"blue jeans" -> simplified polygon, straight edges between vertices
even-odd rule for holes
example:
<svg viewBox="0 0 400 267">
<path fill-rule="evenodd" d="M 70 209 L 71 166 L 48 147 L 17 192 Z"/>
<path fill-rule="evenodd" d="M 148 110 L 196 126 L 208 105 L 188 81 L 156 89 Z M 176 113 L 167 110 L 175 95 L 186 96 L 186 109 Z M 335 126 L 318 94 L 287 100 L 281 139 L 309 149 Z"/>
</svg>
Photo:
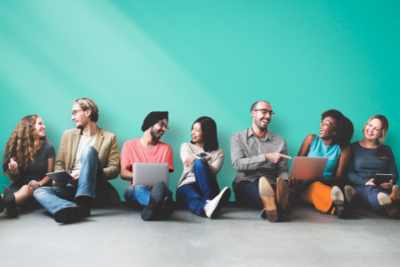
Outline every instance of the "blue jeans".
<svg viewBox="0 0 400 267">
<path fill-rule="evenodd" d="M 127 204 L 134 207 L 138 206 L 138 204 L 143 207 L 147 206 L 148 203 L 150 198 L 150 189 L 146 186 L 141 185 L 137 185 L 128 188 L 125 190 L 124 197 L 126 201 Z"/>
<path fill-rule="evenodd" d="M 263 203 L 259 194 L 259 179 L 252 182 L 248 181 L 243 181 L 238 183 L 234 189 L 236 202 L 242 205 L 255 208 L 262 208 L 264 207 Z M 297 184 L 297 185 L 289 187 L 290 191 L 289 202 L 293 205 L 298 202 L 298 195 L 301 188 L 301 184 Z M 274 191 L 276 191 L 276 184 L 270 184 Z"/>
<path fill-rule="evenodd" d="M 88 147 L 84 148 L 81 155 L 81 161 L 82 165 L 77 185 L 70 185 L 63 187 L 43 187 L 36 190 L 35 189 L 34 196 L 39 203 L 49 212 L 53 214 L 60 210 L 68 207 L 77 206 L 75 202 L 76 197 L 83 196 L 91 197 L 92 198 L 99 202 L 104 202 L 108 200 L 109 195 L 107 182 L 103 170 L 102 166 L 95 148 L 89 145 Z"/>
<path fill-rule="evenodd" d="M 259 179 L 256 180 L 252 182 L 248 181 L 242 181 L 237 184 L 234 190 L 236 202 L 245 206 L 247 206 L 257 208 L 264 208 L 263 203 L 259 194 Z M 276 186 L 274 185 L 270 185 L 273 187 L 274 191 L 276 190 Z"/>
<path fill-rule="evenodd" d="M 206 216 L 204 209 L 205 205 L 207 204 L 206 200 L 212 200 L 220 191 L 216 178 L 212 173 L 208 163 L 201 161 L 203 160 L 197 159 L 193 164 L 193 171 L 196 179 L 196 183 L 187 184 L 179 187 L 176 193 L 177 198 L 177 202 L 185 205 L 193 213 L 200 216 Z"/>
<path fill-rule="evenodd" d="M 379 204 L 377 197 L 378 194 L 382 192 L 390 196 L 391 192 L 382 188 L 383 187 L 368 185 L 353 185 L 354 190 L 355 189 L 356 193 L 355 200 L 359 203 L 361 203 L 370 207 L 374 210 L 377 211 L 381 211 L 383 210 L 383 206 Z"/>
<path fill-rule="evenodd" d="M 146 186 L 141 185 L 137 185 L 128 188 L 125 190 L 124 197 L 128 205 L 134 207 L 143 207 L 147 206 L 149 202 L 151 189 L 150 189 Z M 172 192 L 172 191 L 167 188 L 165 192 L 165 196 L 168 196 L 172 198 L 173 193 Z"/>
</svg>

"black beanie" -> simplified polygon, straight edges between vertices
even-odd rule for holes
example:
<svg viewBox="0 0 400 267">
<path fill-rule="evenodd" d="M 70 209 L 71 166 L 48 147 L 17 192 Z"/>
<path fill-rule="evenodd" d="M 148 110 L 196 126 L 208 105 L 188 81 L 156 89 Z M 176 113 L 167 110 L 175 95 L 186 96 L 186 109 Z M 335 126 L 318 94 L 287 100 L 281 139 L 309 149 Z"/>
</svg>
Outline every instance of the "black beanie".
<svg viewBox="0 0 400 267">
<path fill-rule="evenodd" d="M 160 120 L 167 119 L 168 121 L 168 112 L 166 111 L 163 112 L 159 111 L 153 111 L 155 112 L 150 112 L 145 119 L 141 128 L 143 132 L 144 132 L 155 124 Z"/>
</svg>

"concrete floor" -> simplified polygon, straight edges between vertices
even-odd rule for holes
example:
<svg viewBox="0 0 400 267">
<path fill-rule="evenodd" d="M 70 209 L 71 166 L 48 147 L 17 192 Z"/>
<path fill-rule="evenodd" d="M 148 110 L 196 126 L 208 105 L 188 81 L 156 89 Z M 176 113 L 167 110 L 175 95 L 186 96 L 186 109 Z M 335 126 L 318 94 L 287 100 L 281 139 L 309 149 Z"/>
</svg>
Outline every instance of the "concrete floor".
<svg viewBox="0 0 400 267">
<path fill-rule="evenodd" d="M 184 209 L 177 209 L 169 221 L 144 222 L 140 219 L 140 210 L 133 210 L 125 206 L 92 210 L 92 216 L 84 221 L 67 225 L 58 224 L 42 209 L 25 211 L 16 219 L 9 219 L 4 214 L 0 214 L 0 266 L 146 266 L 329 266 L 400 266 L 400 222 L 377 214 L 367 209 L 359 209 L 354 219 L 343 220 L 331 215 L 322 215 L 310 207 L 298 207 L 288 219 L 282 222 L 272 223 L 260 218 L 258 210 L 247 209 L 231 206 L 222 209 L 220 219 L 212 220 L 196 216 Z"/>
</svg>

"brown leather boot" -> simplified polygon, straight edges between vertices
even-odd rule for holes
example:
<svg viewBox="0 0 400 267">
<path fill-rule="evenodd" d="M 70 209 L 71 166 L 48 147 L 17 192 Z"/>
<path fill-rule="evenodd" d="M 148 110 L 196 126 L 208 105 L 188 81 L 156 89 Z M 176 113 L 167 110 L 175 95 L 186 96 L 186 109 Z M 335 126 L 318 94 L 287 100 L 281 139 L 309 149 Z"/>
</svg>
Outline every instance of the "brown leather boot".
<svg viewBox="0 0 400 267">
<path fill-rule="evenodd" d="M 398 211 L 400 210 L 400 186 L 396 185 L 395 184 L 392 188 L 392 192 L 390 196 L 390 197 L 393 202 L 395 206 Z"/>
<path fill-rule="evenodd" d="M 265 208 L 265 212 L 268 220 L 271 222 L 276 222 L 278 219 L 278 214 L 277 207 L 275 201 L 275 193 L 273 189 L 268 181 L 266 177 L 261 177 L 259 180 L 259 194 Z"/>
<path fill-rule="evenodd" d="M 394 204 L 394 203 L 390 197 L 386 194 L 381 192 L 381 193 L 378 194 L 377 197 L 379 204 L 383 206 L 391 217 L 395 219 L 399 219 L 400 217 L 400 215 Z"/>
<path fill-rule="evenodd" d="M 278 207 L 282 212 L 283 214 L 287 216 L 291 214 L 293 209 L 291 204 L 289 201 L 290 190 L 289 187 L 286 182 L 283 178 L 279 177 L 277 180 L 276 198 Z"/>
</svg>

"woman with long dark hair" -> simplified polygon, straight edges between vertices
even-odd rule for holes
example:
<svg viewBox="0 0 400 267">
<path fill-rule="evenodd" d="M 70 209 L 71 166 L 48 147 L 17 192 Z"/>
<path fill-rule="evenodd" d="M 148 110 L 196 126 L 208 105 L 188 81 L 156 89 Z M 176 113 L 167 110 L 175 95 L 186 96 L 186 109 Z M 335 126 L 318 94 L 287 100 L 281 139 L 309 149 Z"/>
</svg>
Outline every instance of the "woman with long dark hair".
<svg viewBox="0 0 400 267">
<path fill-rule="evenodd" d="M 49 142 L 45 134 L 45 125 L 42 119 L 37 115 L 29 115 L 20 120 L 16 126 L 9 139 L 4 150 L 3 162 L 9 159 L 7 174 L 12 184 L 9 187 L 4 185 L 4 194 L 0 200 L 0 213 L 6 208 L 8 216 L 13 217 L 18 216 L 19 207 L 32 197 L 34 190 L 49 183 L 51 179 L 45 174 L 53 171 L 55 153 L 53 145 Z"/>
<path fill-rule="evenodd" d="M 337 110 L 327 110 L 322 114 L 321 119 L 320 130 L 318 135 L 310 134 L 305 138 L 299 151 L 298 156 L 316 157 L 328 157 L 329 159 L 324 172 L 323 177 L 310 177 L 310 181 L 306 183 L 301 187 L 300 198 L 302 202 L 313 204 L 318 211 L 327 214 L 335 214 L 342 218 L 346 218 L 346 213 L 344 209 L 344 195 L 341 189 L 345 184 L 345 177 L 351 157 L 350 142 L 353 135 L 354 129 L 352 122 L 340 112 Z M 355 191 L 349 186 L 345 187 L 346 196 L 349 196 L 348 192 Z M 289 183 L 296 182 L 294 177 L 289 177 Z"/>
<path fill-rule="evenodd" d="M 399 219 L 400 203 L 400 187 L 396 183 L 398 179 L 398 173 L 393 153 L 390 147 L 383 144 L 386 138 L 389 126 L 389 123 L 386 117 L 382 115 L 373 115 L 363 127 L 363 133 L 364 137 L 362 140 L 355 142 L 350 145 L 352 152 L 352 157 L 348 174 L 348 178 L 353 184 L 356 194 L 356 199 L 367 205 L 376 211 L 382 212 L 386 211 L 392 218 Z M 375 184 L 375 174 L 391 174 L 392 178 L 389 182 L 385 182 L 378 185 Z"/>
<path fill-rule="evenodd" d="M 183 174 L 178 184 L 177 193 L 177 202 L 183 204 L 189 208 L 192 213 L 203 217 L 216 218 L 223 204 L 229 200 L 231 192 L 227 186 L 221 192 L 216 179 L 216 174 L 221 170 L 224 158 L 224 154 L 223 150 L 219 148 L 217 137 L 217 127 L 215 121 L 209 117 L 200 117 L 193 123 L 191 132 L 192 136 L 191 142 L 183 143 L 181 147 L 180 153 L 184 168 Z M 206 152 L 202 159 L 198 159 L 200 154 Z"/>
</svg>

